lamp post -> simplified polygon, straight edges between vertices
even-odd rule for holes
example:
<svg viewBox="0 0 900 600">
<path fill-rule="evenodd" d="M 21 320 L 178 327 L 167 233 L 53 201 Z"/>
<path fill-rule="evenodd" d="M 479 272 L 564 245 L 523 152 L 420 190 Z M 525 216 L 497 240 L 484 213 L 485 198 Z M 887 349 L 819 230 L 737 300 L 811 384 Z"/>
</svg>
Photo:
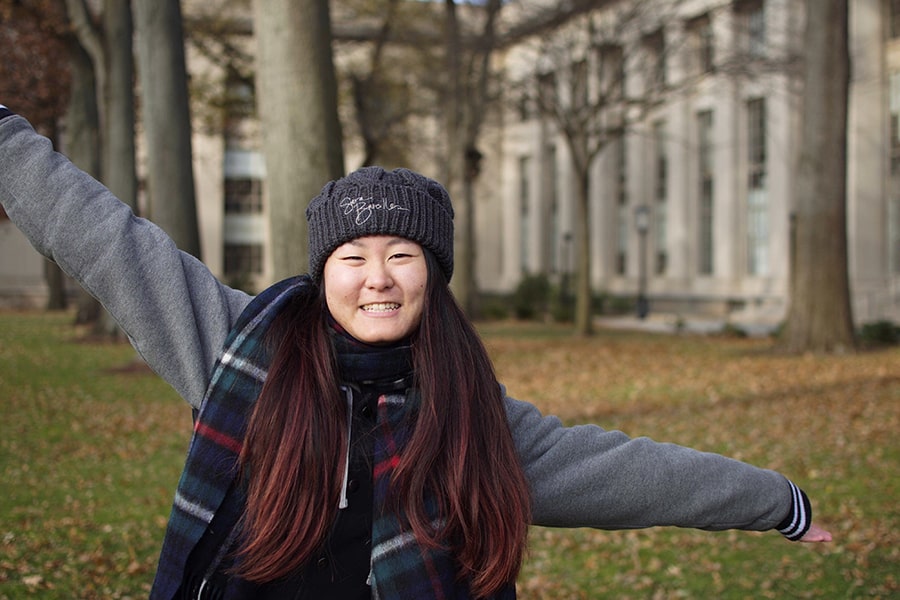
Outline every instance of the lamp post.
<svg viewBox="0 0 900 600">
<path fill-rule="evenodd" d="M 645 319 L 649 312 L 649 303 L 646 295 L 647 279 L 647 236 L 650 226 L 650 209 L 646 204 L 642 204 L 635 207 L 635 226 L 639 236 L 639 266 L 638 289 L 637 301 L 636 305 L 637 317 L 642 320 Z"/>
</svg>

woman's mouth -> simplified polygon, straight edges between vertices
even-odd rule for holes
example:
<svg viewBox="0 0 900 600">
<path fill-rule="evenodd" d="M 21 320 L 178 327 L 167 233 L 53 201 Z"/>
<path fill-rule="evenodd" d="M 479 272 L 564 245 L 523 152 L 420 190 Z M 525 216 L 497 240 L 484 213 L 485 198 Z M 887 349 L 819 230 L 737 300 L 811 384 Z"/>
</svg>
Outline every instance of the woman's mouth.
<svg viewBox="0 0 900 600">
<path fill-rule="evenodd" d="M 384 302 L 380 303 L 375 303 L 363 305 L 361 309 L 366 312 L 376 313 L 383 312 L 388 312 L 396 310 L 400 308 L 400 304 L 392 302 Z"/>
</svg>

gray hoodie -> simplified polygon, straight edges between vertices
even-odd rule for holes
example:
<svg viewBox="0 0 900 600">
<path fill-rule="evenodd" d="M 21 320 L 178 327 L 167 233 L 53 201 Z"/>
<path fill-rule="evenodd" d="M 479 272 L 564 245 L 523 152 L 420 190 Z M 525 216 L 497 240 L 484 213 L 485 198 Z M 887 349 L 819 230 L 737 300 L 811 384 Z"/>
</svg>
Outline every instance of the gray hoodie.
<svg viewBox="0 0 900 600">
<path fill-rule="evenodd" d="M 199 407 L 227 333 L 251 297 L 218 281 L 201 261 L 178 250 L 170 238 L 154 224 L 137 216 L 100 184 L 53 150 L 49 141 L 35 133 L 27 121 L 0 106 L 0 201 L 11 219 L 40 253 L 53 260 L 105 306 L 147 363 L 193 407 Z M 506 408 L 515 443 L 533 495 L 533 524 L 549 526 L 621 529 L 668 525 L 716 530 L 729 529 L 766 530 L 776 528 L 791 539 L 800 538 L 812 520 L 805 495 L 782 475 L 718 455 L 605 430 L 592 424 L 565 428 L 555 416 L 543 416 L 534 405 L 507 397 Z"/>
</svg>

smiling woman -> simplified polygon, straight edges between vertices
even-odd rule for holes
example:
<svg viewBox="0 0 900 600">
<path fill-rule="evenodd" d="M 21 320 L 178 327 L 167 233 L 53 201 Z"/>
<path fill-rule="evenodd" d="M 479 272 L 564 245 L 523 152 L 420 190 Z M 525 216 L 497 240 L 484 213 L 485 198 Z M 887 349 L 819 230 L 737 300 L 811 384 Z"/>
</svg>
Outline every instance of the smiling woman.
<svg viewBox="0 0 900 600">
<path fill-rule="evenodd" d="M 136 216 L 101 185 L 62 157 L 23 119 L 0 106 L 0 203 L 34 246 L 57 263 L 105 304 L 145 360 L 197 410 L 193 438 L 175 498 L 150 598 L 308 598 L 513 598 L 530 525 L 627 529 L 666 525 L 707 529 L 777 530 L 790 540 L 827 541 L 831 535 L 812 524 L 808 497 L 784 475 L 720 456 L 589 426 L 566 427 L 529 404 L 506 396 L 475 328 L 460 310 L 448 287 L 453 271 L 453 208 L 444 186 L 412 171 L 367 167 L 326 185 L 308 207 L 310 270 L 251 297 L 219 282 L 201 262 L 178 250 L 162 229 Z"/>
<path fill-rule="evenodd" d="M 427 272 L 424 250 L 419 244 L 406 239 L 387 236 L 366 236 L 346 243 L 337 248 L 325 262 L 323 280 L 328 310 L 337 323 L 349 334 L 360 341 L 368 343 L 382 343 L 395 342 L 407 337 L 418 327 L 422 315 Z"/>
</svg>

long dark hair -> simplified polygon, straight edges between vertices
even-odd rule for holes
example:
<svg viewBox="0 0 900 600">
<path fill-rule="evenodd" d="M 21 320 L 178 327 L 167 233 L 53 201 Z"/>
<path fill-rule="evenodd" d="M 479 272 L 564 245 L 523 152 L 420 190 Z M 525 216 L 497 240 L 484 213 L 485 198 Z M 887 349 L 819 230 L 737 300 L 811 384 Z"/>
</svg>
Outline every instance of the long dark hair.
<svg viewBox="0 0 900 600">
<path fill-rule="evenodd" d="M 474 597 L 487 596 L 514 580 L 520 568 L 527 541 L 530 507 L 529 488 L 519 463 L 506 416 L 503 397 L 490 360 L 477 332 L 458 306 L 434 257 L 427 250 L 428 280 L 422 321 L 412 340 L 415 383 L 421 398 L 415 427 L 393 476 L 391 499 L 404 515 L 420 544 L 450 549 L 461 566 L 461 574 L 470 579 Z M 269 375 L 249 421 L 241 463 L 247 475 L 248 488 L 239 574 L 252 581 L 270 581 L 287 575 L 303 565 L 323 543 L 336 516 L 343 456 L 347 441 L 344 426 L 347 408 L 338 395 L 334 354 L 327 332 L 323 294 L 312 294 L 286 308 L 271 326 L 276 337 Z M 434 531 L 426 511 L 423 490 L 431 490 L 446 526 Z"/>
</svg>

